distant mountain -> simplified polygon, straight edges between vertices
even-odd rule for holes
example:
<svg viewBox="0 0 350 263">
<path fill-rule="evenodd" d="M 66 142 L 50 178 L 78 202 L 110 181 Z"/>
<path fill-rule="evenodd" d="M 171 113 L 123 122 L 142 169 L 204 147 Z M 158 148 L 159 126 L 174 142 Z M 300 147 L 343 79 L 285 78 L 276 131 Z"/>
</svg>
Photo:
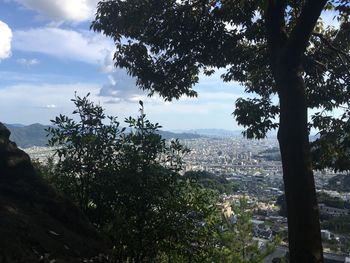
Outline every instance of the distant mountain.
<svg viewBox="0 0 350 263">
<path fill-rule="evenodd" d="M 5 124 L 11 132 L 10 140 L 14 141 L 18 146 L 22 148 L 26 148 L 34 146 L 46 146 L 48 142 L 48 138 L 46 137 L 47 133 L 45 129 L 49 127 L 41 124 L 35 123 L 37 124 L 32 124 L 27 126 L 18 124 L 14 125 Z"/>
<path fill-rule="evenodd" d="M 163 138 L 168 140 L 171 139 L 194 139 L 202 137 L 201 135 L 192 133 L 177 133 L 166 131 L 161 130 L 156 133 L 160 134 L 162 137 Z"/>
<path fill-rule="evenodd" d="M 183 131 L 184 132 L 192 134 L 195 134 L 203 136 L 214 137 L 242 137 L 242 131 L 240 130 L 231 131 L 231 130 L 218 129 L 212 128 L 214 129 L 194 129 Z"/>
<path fill-rule="evenodd" d="M 7 124 L 5 125 L 9 128 L 18 127 L 23 127 L 27 125 L 20 124 L 14 123 L 16 124 Z"/>
<path fill-rule="evenodd" d="M 10 139 L 15 142 L 18 146 L 22 148 L 26 148 L 34 146 L 46 146 L 48 142 L 47 132 L 45 131 L 49 126 L 36 123 L 36 124 L 29 125 L 27 126 L 19 124 L 5 124 L 11 132 Z M 198 134 L 188 133 L 175 133 L 161 130 L 157 132 L 166 140 L 173 139 L 196 139 L 202 136 Z"/>
</svg>

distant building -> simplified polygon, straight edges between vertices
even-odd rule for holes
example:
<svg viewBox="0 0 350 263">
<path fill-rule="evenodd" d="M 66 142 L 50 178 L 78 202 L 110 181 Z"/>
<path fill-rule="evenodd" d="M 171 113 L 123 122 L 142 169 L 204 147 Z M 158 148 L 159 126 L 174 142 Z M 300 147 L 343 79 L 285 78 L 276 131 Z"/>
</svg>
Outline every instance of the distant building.
<svg viewBox="0 0 350 263">
<path fill-rule="evenodd" d="M 267 240 L 272 240 L 273 235 L 272 234 L 272 230 L 264 225 L 264 221 L 256 220 L 251 220 L 251 221 L 253 225 L 253 232 L 255 237 L 261 238 Z"/>
<path fill-rule="evenodd" d="M 219 204 L 219 206 L 222 210 L 222 212 L 225 216 L 229 218 L 230 217 L 234 214 L 233 213 L 232 208 L 230 202 L 227 201 L 221 204 Z"/>
<path fill-rule="evenodd" d="M 319 204 L 320 214 L 334 216 L 342 216 L 350 214 L 348 209 L 344 209 L 332 207 L 326 206 L 325 204 L 321 203 Z"/>
</svg>

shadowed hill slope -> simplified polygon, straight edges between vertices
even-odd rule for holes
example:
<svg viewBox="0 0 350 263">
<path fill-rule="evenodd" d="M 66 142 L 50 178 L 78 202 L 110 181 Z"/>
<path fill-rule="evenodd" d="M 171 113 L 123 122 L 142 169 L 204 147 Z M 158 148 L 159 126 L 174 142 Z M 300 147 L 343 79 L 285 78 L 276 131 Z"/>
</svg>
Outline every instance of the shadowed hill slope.
<svg viewBox="0 0 350 263">
<path fill-rule="evenodd" d="M 35 146 L 47 146 L 48 142 L 47 132 L 45 130 L 50 126 L 47 126 L 36 123 L 37 124 L 32 124 L 27 126 L 6 125 L 6 126 L 10 131 L 11 133 L 10 137 L 11 141 L 13 141 L 20 147 L 25 148 Z"/>
<path fill-rule="evenodd" d="M 36 123 L 36 124 L 27 125 L 23 125 L 17 124 L 18 125 L 4 124 L 9 129 L 11 133 L 10 137 L 11 141 L 15 142 L 18 146 L 22 148 L 26 148 L 34 146 L 47 146 L 48 142 L 48 135 L 47 137 L 48 131 L 44 130 L 51 126 L 49 126 Z M 156 132 L 158 132 L 163 138 L 168 140 L 171 139 L 196 139 L 204 136 L 198 134 L 188 133 L 175 133 L 167 131 L 160 130 Z M 130 132 L 130 129 L 126 130 Z"/>
<path fill-rule="evenodd" d="M 0 247 L 0 262 L 49 262 L 54 259 L 58 262 L 79 262 L 83 259 L 92 258 L 101 253 L 106 252 L 106 242 L 96 231 L 78 209 L 67 200 L 59 195 L 38 176 L 34 172 L 29 156 L 9 140 L 10 132 L 4 125 L 0 123 Z M 46 259 L 40 261 L 40 257 Z"/>
</svg>

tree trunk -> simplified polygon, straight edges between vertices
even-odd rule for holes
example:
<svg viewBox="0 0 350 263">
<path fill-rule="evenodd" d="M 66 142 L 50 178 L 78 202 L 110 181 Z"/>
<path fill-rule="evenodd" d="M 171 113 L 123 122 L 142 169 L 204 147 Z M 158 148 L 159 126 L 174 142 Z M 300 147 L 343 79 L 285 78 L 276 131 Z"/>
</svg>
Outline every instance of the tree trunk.
<svg viewBox="0 0 350 263">
<path fill-rule="evenodd" d="M 309 137 L 307 125 L 307 109 L 305 91 L 305 84 L 298 70 L 290 70 L 284 65 L 280 65 L 276 79 L 277 84 L 279 88 L 280 110 L 280 125 L 278 133 L 278 138 L 282 157 L 283 175 L 287 208 L 288 222 L 288 236 L 289 244 L 290 262 L 295 263 L 316 263 L 323 262 L 322 244 L 320 230 L 319 213 L 316 195 L 309 143 Z"/>
</svg>

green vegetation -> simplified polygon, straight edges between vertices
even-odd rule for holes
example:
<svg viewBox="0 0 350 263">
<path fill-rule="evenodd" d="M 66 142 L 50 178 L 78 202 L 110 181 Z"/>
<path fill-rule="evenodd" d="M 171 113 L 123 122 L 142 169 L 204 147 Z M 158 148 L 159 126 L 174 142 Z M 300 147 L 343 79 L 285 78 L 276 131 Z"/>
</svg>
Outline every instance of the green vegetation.
<svg viewBox="0 0 350 263">
<path fill-rule="evenodd" d="M 141 89 L 150 91 L 150 95 L 157 93 L 167 100 L 178 99 L 184 95 L 194 98 L 197 94 L 193 87 L 199 80 L 199 74 L 211 75 L 219 69 L 225 70 L 222 76 L 223 81 L 235 81 L 244 86 L 247 93 L 254 94 L 253 98 L 237 98 L 234 114 L 238 123 L 246 128 L 245 135 L 249 138 L 264 138 L 269 130 L 278 128 L 278 138 L 281 150 L 288 214 L 293 215 L 288 218 L 290 262 L 320 262 L 323 258 L 318 210 L 313 209 L 317 204 L 309 137 L 310 126 L 319 130 L 321 135 L 312 148 L 317 151 L 313 159 L 317 166 L 334 166 L 344 169 L 349 169 L 350 163 L 345 153 L 350 141 L 348 108 L 350 94 L 348 90 L 350 51 L 349 16 L 349 0 L 311 0 L 307 1 L 253 0 L 248 1 L 234 0 L 230 1 L 214 0 L 199 1 L 177 0 L 162 1 L 154 0 L 107 0 L 99 2 L 96 15 L 91 28 L 112 38 L 115 43 L 116 51 L 114 59 L 116 67 L 125 68 L 130 75 L 136 78 L 137 84 Z M 335 20 L 339 22 L 339 26 L 325 25 L 321 17 L 324 12 L 333 12 Z M 340 106 L 346 108 L 339 118 L 331 113 Z M 312 118 L 308 118 L 308 109 L 315 111 Z M 339 160 L 332 161 L 334 157 Z"/>
<path fill-rule="evenodd" d="M 225 217 L 220 209 L 218 191 L 227 189 L 232 190 L 231 183 L 204 173 L 204 180 L 192 180 L 199 177 L 200 173 L 191 173 L 182 177 L 178 173 L 182 165 L 182 156 L 188 151 L 176 140 L 168 143 L 156 132 L 160 126 L 149 122 L 143 112 L 143 105 L 141 101 L 140 115 L 136 118 L 129 117 L 125 121 L 131 132 L 119 128 L 119 123 L 115 117 L 106 116 L 100 106 L 96 105 L 87 98 L 77 96 L 73 101 L 77 109 L 72 113 L 77 116 L 78 122 L 62 114 L 52 121 L 54 126 L 48 128 L 51 146 L 57 146 L 56 153 L 59 158 L 57 165 L 51 161 L 45 166 L 35 165 L 41 175 L 78 205 L 94 225 L 102 232 L 108 235 L 113 244 L 111 262 L 227 262 L 231 260 L 235 262 L 260 262 L 271 250 L 269 245 L 266 249 L 259 250 L 258 243 L 253 240 L 250 220 L 251 216 L 245 202 L 232 206 L 237 223 L 230 217 Z"/>
<path fill-rule="evenodd" d="M 317 195 L 318 203 L 322 203 L 326 205 L 327 206 L 342 209 L 349 209 L 350 211 L 350 202 L 348 202 L 336 197 L 333 197 L 323 192 L 318 192 Z M 286 204 L 285 200 L 285 196 L 284 194 L 280 196 L 277 199 L 276 203 L 280 208 L 279 214 L 286 217 L 287 215 Z"/>
<path fill-rule="evenodd" d="M 251 221 L 253 208 L 248 205 L 246 198 L 241 198 L 238 205 L 232 205 L 233 214 L 238 216 L 234 217 L 236 222 L 232 224 L 232 218 L 224 217 L 221 226 L 221 231 L 218 232 L 220 243 L 222 246 L 216 258 L 216 262 L 227 262 L 250 263 L 255 263 L 262 262 L 267 255 L 271 253 L 275 249 L 275 245 L 280 241 L 277 237 L 273 243 L 268 243 L 260 247 L 257 240 L 253 240 L 252 231 L 252 223 Z"/>
<path fill-rule="evenodd" d="M 333 177 L 328 181 L 328 184 L 327 188 L 330 188 L 328 189 L 333 190 L 343 192 L 350 192 L 350 176 L 347 174 L 340 174 Z"/>
<path fill-rule="evenodd" d="M 322 227 L 331 231 L 339 234 L 346 235 L 350 234 L 350 216 L 343 216 L 339 217 L 331 218 L 323 222 L 322 223 Z"/>
<path fill-rule="evenodd" d="M 348 202 L 336 197 L 333 197 L 323 192 L 319 192 L 317 196 L 318 200 L 319 203 L 323 203 L 327 206 L 343 209 L 350 209 L 350 202 Z"/>
<path fill-rule="evenodd" d="M 184 177 L 189 180 L 194 181 L 203 187 L 209 189 L 216 191 L 220 194 L 230 194 L 234 193 L 237 189 L 237 185 L 233 182 L 229 181 L 223 176 L 218 176 L 212 173 L 205 171 L 189 171 L 184 174 Z"/>
<path fill-rule="evenodd" d="M 113 199 L 115 183 L 114 176 L 115 170 L 118 160 L 114 158 L 115 154 L 120 148 L 119 138 L 121 131 L 119 128 L 119 124 L 115 118 L 105 116 L 101 107 L 90 102 L 87 97 L 82 98 L 76 97 L 73 101 L 77 109 L 72 113 L 77 116 L 81 121 L 77 122 L 66 116 L 60 115 L 50 122 L 54 125 L 47 129 L 50 136 L 49 145 L 57 147 L 55 153 L 59 158 L 58 164 L 51 180 L 59 190 L 63 192 L 70 197 L 89 218 L 92 222 L 98 225 L 107 220 L 105 217 L 110 210 L 110 201 Z M 109 119 L 109 124 L 104 124 L 105 119 Z"/>
</svg>

